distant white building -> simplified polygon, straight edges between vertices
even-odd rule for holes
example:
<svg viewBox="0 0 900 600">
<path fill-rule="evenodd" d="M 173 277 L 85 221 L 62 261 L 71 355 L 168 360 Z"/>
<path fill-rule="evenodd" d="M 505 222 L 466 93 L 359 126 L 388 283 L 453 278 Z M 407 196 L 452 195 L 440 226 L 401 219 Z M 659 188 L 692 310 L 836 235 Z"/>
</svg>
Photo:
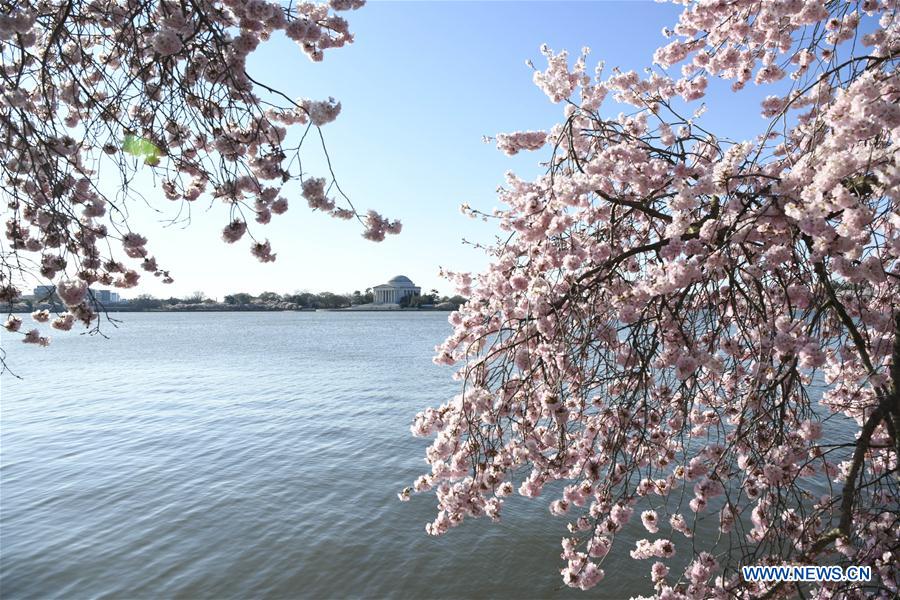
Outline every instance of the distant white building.
<svg viewBox="0 0 900 600">
<path fill-rule="evenodd" d="M 374 300 L 373 304 L 397 304 L 405 297 L 419 295 L 421 292 L 421 288 L 416 286 L 407 276 L 399 275 L 394 277 L 385 284 L 380 285 L 373 287 Z"/>
<path fill-rule="evenodd" d="M 41 285 L 34 288 L 33 291 L 34 299 L 37 301 L 49 301 L 55 298 L 55 285 Z"/>
<path fill-rule="evenodd" d="M 113 292 L 107 289 L 95 289 L 91 288 L 91 292 L 97 302 L 103 305 L 112 304 L 120 303 L 120 297 L 117 292 Z"/>
<path fill-rule="evenodd" d="M 100 289 L 90 288 L 90 292 L 93 296 L 96 302 L 103 305 L 115 304 L 121 302 L 120 295 L 107 289 Z M 55 285 L 42 285 L 34 288 L 34 300 L 40 302 L 60 302 L 55 293 Z"/>
</svg>

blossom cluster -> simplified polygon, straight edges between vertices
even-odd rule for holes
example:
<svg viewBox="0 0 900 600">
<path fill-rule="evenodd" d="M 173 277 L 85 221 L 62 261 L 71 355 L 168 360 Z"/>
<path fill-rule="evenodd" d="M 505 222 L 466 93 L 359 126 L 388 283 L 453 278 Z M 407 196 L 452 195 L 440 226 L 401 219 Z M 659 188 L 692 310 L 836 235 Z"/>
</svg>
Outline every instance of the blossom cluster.
<svg viewBox="0 0 900 600">
<path fill-rule="evenodd" d="M 547 137 L 547 132 L 539 131 L 528 131 L 509 134 L 499 134 L 496 136 L 498 149 L 508 155 L 512 156 L 523 150 L 535 151 L 539 149 L 545 145 Z"/>
</svg>

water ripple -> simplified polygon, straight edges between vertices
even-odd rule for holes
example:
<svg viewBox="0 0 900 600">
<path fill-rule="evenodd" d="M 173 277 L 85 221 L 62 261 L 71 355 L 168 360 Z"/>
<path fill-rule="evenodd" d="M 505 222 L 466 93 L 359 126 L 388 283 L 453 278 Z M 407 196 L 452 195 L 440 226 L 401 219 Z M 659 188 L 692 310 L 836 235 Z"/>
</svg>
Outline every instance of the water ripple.
<svg viewBox="0 0 900 600">
<path fill-rule="evenodd" d="M 425 470 L 424 441 L 411 438 L 408 427 L 416 411 L 442 402 L 457 389 L 448 370 L 431 364 L 433 349 L 449 331 L 445 314 L 228 313 L 224 314 L 127 314 L 108 340 L 63 334 L 45 351 L 7 343 L 8 358 L 25 379 L 2 381 L 0 465 L 0 584 L 4 598 L 458 598 L 582 597 L 559 586 L 559 539 L 565 532 L 563 521 L 547 519 L 545 500 L 510 499 L 501 524 L 475 520 L 441 538 L 426 537 L 423 525 L 434 517 L 434 497 L 422 496 L 402 505 L 395 494 Z M 614 598 L 650 591 L 644 570 L 609 561 L 601 595 Z"/>
</svg>

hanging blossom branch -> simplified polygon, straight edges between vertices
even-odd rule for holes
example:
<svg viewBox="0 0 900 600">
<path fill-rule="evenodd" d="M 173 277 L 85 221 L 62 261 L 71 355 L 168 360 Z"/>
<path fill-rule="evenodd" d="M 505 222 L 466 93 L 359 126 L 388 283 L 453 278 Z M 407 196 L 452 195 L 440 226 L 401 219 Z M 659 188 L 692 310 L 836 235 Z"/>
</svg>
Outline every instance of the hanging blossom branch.
<svg viewBox="0 0 900 600">
<path fill-rule="evenodd" d="M 228 223 L 221 234 L 224 241 L 233 244 L 248 234 L 250 220 L 263 225 L 289 208 L 283 189 L 290 180 L 300 180 L 303 196 L 311 208 L 342 219 L 359 219 L 366 238 L 377 241 L 400 231 L 400 222 L 387 220 L 374 211 L 360 215 L 329 173 L 328 179 L 312 177 L 302 171 L 299 151 L 311 128 L 317 129 L 337 118 L 342 105 L 334 100 L 293 100 L 254 79 L 245 71 L 248 54 L 280 30 L 314 61 L 322 61 L 325 51 L 352 42 L 347 21 L 333 12 L 360 8 L 364 0 L 331 0 L 330 6 L 306 2 L 284 5 L 266 0 L 54 0 L 15 2 L 0 0 L 0 55 L 2 59 L 0 101 L 0 173 L 3 198 L 10 211 L 0 261 L 0 302 L 13 303 L 20 295 L 19 283 L 34 280 L 56 283 L 56 293 L 68 309 L 51 322 L 55 329 L 69 330 L 77 320 L 89 326 L 97 320 L 88 286 L 95 283 L 130 289 L 138 284 L 140 269 L 171 283 L 170 274 L 149 253 L 146 238 L 128 226 L 128 201 L 141 196 L 133 187 L 138 172 L 150 173 L 168 200 L 180 203 L 189 216 L 190 205 L 205 196 L 228 207 Z M 46 345 L 50 340 L 37 329 L 22 331 L 22 320 L 10 314 L 5 329 L 22 333 L 24 342 Z M 276 260 L 269 241 L 251 239 L 250 252 L 264 263 Z M 119 175 L 118 189 L 112 195 L 100 185 L 101 166 Z M 307 128 L 295 147 L 285 144 L 290 126 Z M 34 320 L 45 324 L 51 317 L 46 311 L 34 314 Z"/>
<path fill-rule="evenodd" d="M 432 469 L 399 495 L 435 490 L 439 510 L 427 533 L 441 535 L 470 517 L 498 518 L 508 495 L 538 496 L 546 485 L 563 493 L 550 503 L 550 513 L 570 518 L 562 549 L 564 583 L 586 590 L 602 581 L 604 556 L 627 551 L 637 561 L 653 561 L 647 569 L 658 599 L 780 597 L 799 594 L 799 586 L 742 580 L 739 566 L 761 564 L 871 565 L 875 576 L 869 583 L 833 582 L 805 586 L 817 598 L 896 597 L 900 583 L 898 457 L 900 421 L 900 171 L 897 142 L 900 131 L 899 27 L 896 2 L 749 1 L 688 3 L 655 62 L 664 68 L 680 65 L 680 78 L 663 71 L 586 74 L 586 51 L 570 69 L 567 53 L 544 50 L 550 66 L 533 77 L 553 102 L 564 102 L 565 121 L 549 131 L 497 135 L 498 147 L 508 154 L 550 147 L 548 171 L 532 182 L 511 175 L 499 198 L 509 207 L 488 215 L 464 206 L 470 215 L 497 219 L 510 238 L 491 249 L 493 263 L 482 275 L 448 273 L 469 302 L 449 319 L 455 328 L 434 359 L 440 364 L 459 364 L 463 391 L 450 402 L 419 413 L 411 429 L 416 436 L 436 435 L 426 454 Z M 755 139 L 739 143 L 719 139 L 679 112 L 705 96 L 709 76 L 731 80 L 736 91 L 751 81 L 788 90 L 765 99 L 760 110 L 769 126 Z M 608 95 L 635 108 L 630 114 L 605 120 L 598 111 Z M 645 538 L 626 548 L 615 537 L 625 528 L 645 531 Z M 694 536 L 702 521 L 718 523 L 718 535 Z"/>
</svg>

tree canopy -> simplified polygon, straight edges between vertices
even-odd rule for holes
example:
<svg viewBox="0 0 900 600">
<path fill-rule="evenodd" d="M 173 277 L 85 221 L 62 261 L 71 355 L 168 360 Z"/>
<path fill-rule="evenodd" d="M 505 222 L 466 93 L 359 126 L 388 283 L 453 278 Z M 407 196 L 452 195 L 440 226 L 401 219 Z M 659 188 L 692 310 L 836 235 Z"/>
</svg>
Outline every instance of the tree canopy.
<svg viewBox="0 0 900 600">
<path fill-rule="evenodd" d="M 324 144 L 321 127 L 337 118 L 342 106 L 337 100 L 291 99 L 271 85 L 255 79 L 245 68 L 248 55 L 278 31 L 289 37 L 312 61 L 321 61 L 326 51 L 353 42 L 348 23 L 338 12 L 360 8 L 364 0 L 332 0 L 328 5 L 305 2 L 284 5 L 266 0 L 194 0 L 190 2 L 119 0 L 29 0 L 0 4 L 0 45 L 2 61 L 0 172 L 4 201 L 10 211 L 6 223 L 6 242 L 0 253 L 0 302 L 15 302 L 25 284 L 54 282 L 68 310 L 51 323 L 54 328 L 68 330 L 78 320 L 89 326 L 97 321 L 86 291 L 94 283 L 122 288 L 136 287 L 142 270 L 170 283 L 170 272 L 152 256 L 147 238 L 130 227 L 128 203 L 142 199 L 133 184 L 141 172 L 158 180 L 166 200 L 182 204 L 178 214 L 190 214 L 190 204 L 205 201 L 224 208 L 222 238 L 228 244 L 250 237 L 250 252 L 264 263 L 277 258 L 269 241 L 253 236 L 250 225 L 261 226 L 288 209 L 288 194 L 297 192 L 311 208 L 341 219 L 359 219 L 365 237 L 376 242 L 400 231 L 400 221 L 389 221 L 374 211 L 359 213 L 330 172 L 324 177 L 303 171 L 301 148 L 311 138 Z M 120 182 L 112 192 L 103 186 L 97 174 L 110 167 Z M 35 328 L 23 333 L 26 342 L 47 344 L 50 339 Z M 300 142 L 288 144 L 288 129 L 298 129 Z M 17 330 L 13 319 L 6 329 Z"/>
<path fill-rule="evenodd" d="M 450 273 L 469 302 L 450 317 L 455 331 L 438 350 L 437 363 L 457 366 L 463 389 L 452 401 L 419 413 L 411 430 L 417 436 L 436 436 L 425 457 L 432 468 L 399 495 L 406 501 L 414 491 L 436 493 L 439 512 L 426 531 L 439 536 L 475 516 L 499 519 L 510 494 L 532 497 L 550 489 L 552 514 L 567 518 L 569 534 L 562 541 L 562 580 L 584 590 L 602 583 L 605 555 L 625 552 L 645 566 L 659 598 L 777 597 L 798 594 L 796 585 L 742 579 L 739 566 L 758 564 L 870 565 L 873 581 L 811 584 L 814 597 L 893 597 L 898 591 L 898 459 L 900 419 L 900 285 L 900 195 L 897 142 L 900 131 L 900 26 L 895 2 L 744 1 L 688 3 L 647 73 L 589 70 L 587 50 L 572 64 L 567 53 L 544 48 L 547 65 L 533 80 L 564 113 L 553 129 L 496 135 L 502 152 L 545 151 L 547 173 L 531 181 L 510 174 L 499 196 L 505 207 L 487 215 L 466 206 L 471 215 L 495 220 L 509 236 L 490 250 L 491 266 L 482 274 Z M 760 106 L 764 124 L 756 138 L 734 142 L 705 129 L 700 114 L 710 78 L 728 79 L 737 93 L 750 83 L 773 90 Z M 718 535 L 693 536 L 700 524 L 718 522 Z M 625 528 L 645 534 L 634 545 L 616 537 Z M 616 118 L 604 118 L 611 100 L 629 108 Z"/>
</svg>

